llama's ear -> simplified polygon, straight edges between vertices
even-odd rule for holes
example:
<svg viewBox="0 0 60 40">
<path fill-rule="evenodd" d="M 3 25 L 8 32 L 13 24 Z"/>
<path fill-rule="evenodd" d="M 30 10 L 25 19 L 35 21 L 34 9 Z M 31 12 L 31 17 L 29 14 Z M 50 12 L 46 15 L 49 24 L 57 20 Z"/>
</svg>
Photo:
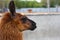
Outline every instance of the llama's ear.
<svg viewBox="0 0 60 40">
<path fill-rule="evenodd" d="M 15 9 L 15 5 L 13 0 L 11 2 L 10 0 L 9 6 L 9 10 L 12 16 L 14 16 L 16 12 Z"/>
</svg>

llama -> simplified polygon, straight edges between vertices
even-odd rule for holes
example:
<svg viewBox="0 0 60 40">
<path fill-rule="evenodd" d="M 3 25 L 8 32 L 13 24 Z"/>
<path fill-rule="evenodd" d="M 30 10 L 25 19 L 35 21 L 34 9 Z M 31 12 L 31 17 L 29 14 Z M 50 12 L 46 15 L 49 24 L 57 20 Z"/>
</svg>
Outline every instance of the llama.
<svg viewBox="0 0 60 40">
<path fill-rule="evenodd" d="M 10 1 L 9 6 L 9 8 L 10 12 L 4 13 L 4 14 L 1 20 L 0 25 L 0 40 L 23 40 L 23 36 L 22 38 L 23 34 L 22 32 L 26 30 L 34 30 L 36 27 L 36 23 L 28 18 L 26 16 L 19 13 L 16 13 L 15 8 L 14 1 Z"/>
</svg>

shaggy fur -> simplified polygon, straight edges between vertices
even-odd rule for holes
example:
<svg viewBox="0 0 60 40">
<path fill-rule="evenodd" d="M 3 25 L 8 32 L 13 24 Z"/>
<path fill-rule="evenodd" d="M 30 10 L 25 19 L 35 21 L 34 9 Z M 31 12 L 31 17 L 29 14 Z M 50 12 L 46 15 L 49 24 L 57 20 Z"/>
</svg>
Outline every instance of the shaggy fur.
<svg viewBox="0 0 60 40">
<path fill-rule="evenodd" d="M 6 13 L 2 19 L 1 21 L 0 28 L 0 40 L 22 40 L 22 32 L 20 32 L 20 30 L 18 28 L 18 21 L 14 20 L 11 18 L 9 13 Z M 20 26 L 21 26 L 21 25 L 20 24 Z"/>
<path fill-rule="evenodd" d="M 10 12 L 9 14 L 9 12 L 5 13 L 4 14 L 1 20 L 0 21 L 0 40 L 23 40 L 22 33 L 22 31 L 29 30 L 34 30 L 36 27 L 36 23 L 33 21 L 27 18 L 26 16 L 19 13 L 16 13 L 15 10 L 14 5 L 14 1 L 11 1 L 9 5 L 10 7 L 9 6 Z M 11 4 L 12 4 L 12 5 L 11 6 Z"/>
<path fill-rule="evenodd" d="M 10 14 L 11 13 L 4 13 L 6 14 L 2 17 L 0 25 L 0 40 L 23 40 L 22 33 L 23 35 L 22 31 L 29 30 L 31 29 L 32 30 L 36 28 L 37 27 L 33 28 L 35 27 L 31 27 L 31 25 L 35 26 L 30 22 L 34 22 L 29 19 L 24 15 L 17 13 L 15 17 L 12 18 Z M 23 18 L 24 18 L 24 19 L 23 20 Z M 26 19 L 25 20 L 25 18 L 26 18 Z"/>
</svg>

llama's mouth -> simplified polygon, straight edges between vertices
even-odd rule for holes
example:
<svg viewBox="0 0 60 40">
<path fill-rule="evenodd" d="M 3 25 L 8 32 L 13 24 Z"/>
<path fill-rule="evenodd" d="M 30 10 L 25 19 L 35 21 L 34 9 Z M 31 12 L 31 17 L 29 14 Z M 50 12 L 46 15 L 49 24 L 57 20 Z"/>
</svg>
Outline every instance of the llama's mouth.
<svg viewBox="0 0 60 40">
<path fill-rule="evenodd" d="M 32 31 L 36 29 L 36 25 L 32 26 L 31 26 L 30 30 Z"/>
</svg>

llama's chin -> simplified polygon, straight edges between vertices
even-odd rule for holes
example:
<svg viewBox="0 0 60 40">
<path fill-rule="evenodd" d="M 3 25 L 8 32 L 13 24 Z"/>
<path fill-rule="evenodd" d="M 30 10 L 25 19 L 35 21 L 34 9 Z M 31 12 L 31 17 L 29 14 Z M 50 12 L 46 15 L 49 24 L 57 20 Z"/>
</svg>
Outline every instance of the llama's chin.
<svg viewBox="0 0 60 40">
<path fill-rule="evenodd" d="M 31 26 L 30 30 L 33 31 L 36 29 L 36 24 L 35 26 Z"/>
</svg>

